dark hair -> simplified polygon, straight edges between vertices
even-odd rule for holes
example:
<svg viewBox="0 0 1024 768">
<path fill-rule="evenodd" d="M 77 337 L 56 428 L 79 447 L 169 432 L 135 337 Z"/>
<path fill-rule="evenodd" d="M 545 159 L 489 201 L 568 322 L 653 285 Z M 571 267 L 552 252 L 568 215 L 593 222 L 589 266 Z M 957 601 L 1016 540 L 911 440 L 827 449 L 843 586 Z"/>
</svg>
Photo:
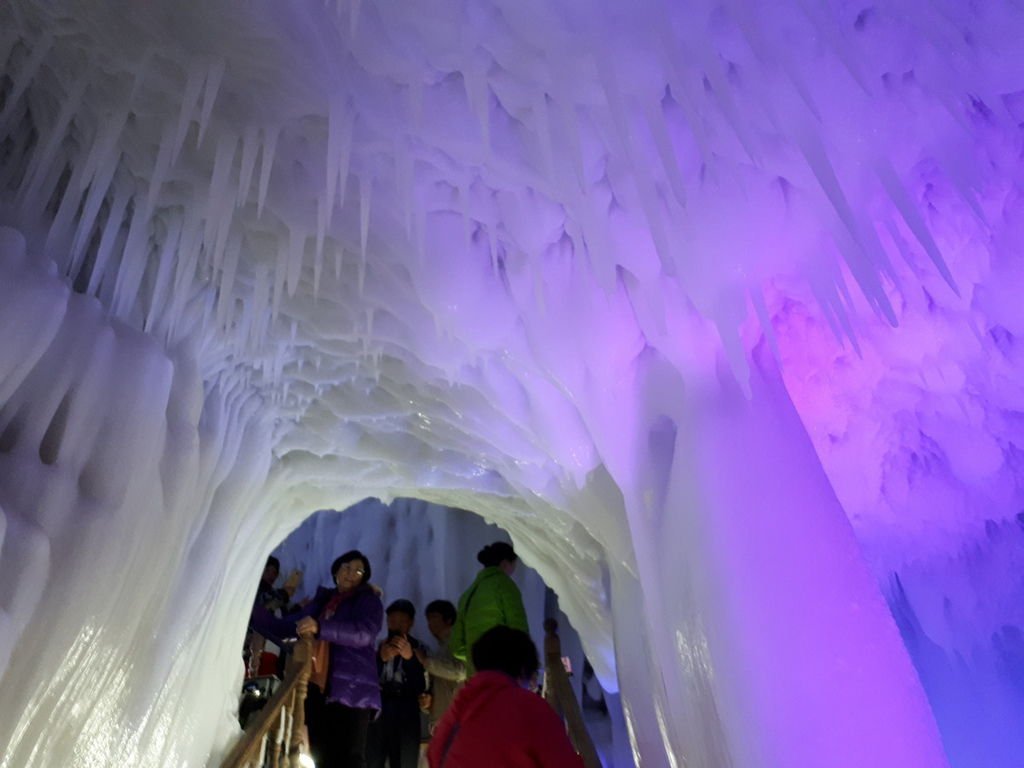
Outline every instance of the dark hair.
<svg viewBox="0 0 1024 768">
<path fill-rule="evenodd" d="M 471 654 L 474 667 L 479 671 L 489 670 L 502 672 L 518 680 L 532 678 L 539 668 L 539 662 L 537 650 L 530 636 L 523 631 L 499 624 L 483 634 L 472 647 Z"/>
<path fill-rule="evenodd" d="M 433 613 L 440 615 L 445 622 L 450 625 L 454 624 L 456 620 L 457 614 L 456 608 L 450 601 L 444 600 L 435 600 L 428 604 L 424 612 L 426 616 Z"/>
<path fill-rule="evenodd" d="M 356 559 L 362 560 L 365 566 L 363 576 L 360 585 L 368 583 L 371 579 L 372 571 L 370 561 L 363 553 L 358 550 L 351 550 L 336 558 L 333 562 L 330 569 L 332 577 L 336 580 L 336 575 L 341 566 Z"/>
<path fill-rule="evenodd" d="M 477 553 L 477 561 L 486 567 L 498 566 L 503 561 L 508 561 L 515 562 L 518 558 L 511 544 L 505 542 L 499 541 L 486 546 Z"/>
<path fill-rule="evenodd" d="M 266 563 L 265 568 L 273 566 L 280 572 L 280 561 L 274 556 L 269 556 Z"/>
<path fill-rule="evenodd" d="M 385 612 L 388 615 L 395 612 L 405 613 L 411 619 L 415 619 L 415 608 L 412 602 L 407 599 L 397 599 L 388 606 Z"/>
</svg>

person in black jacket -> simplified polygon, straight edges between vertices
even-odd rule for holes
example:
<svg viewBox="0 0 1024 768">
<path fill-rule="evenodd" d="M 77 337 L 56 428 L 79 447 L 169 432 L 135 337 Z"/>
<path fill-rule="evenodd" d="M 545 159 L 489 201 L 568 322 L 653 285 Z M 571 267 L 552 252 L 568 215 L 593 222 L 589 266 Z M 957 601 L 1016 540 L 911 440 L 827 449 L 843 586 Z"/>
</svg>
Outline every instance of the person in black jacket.
<svg viewBox="0 0 1024 768">
<path fill-rule="evenodd" d="M 415 608 L 409 600 L 398 599 L 386 608 L 388 638 L 380 644 L 377 661 L 380 678 L 382 707 L 380 717 L 372 726 L 369 741 L 368 768 L 383 768 L 386 760 L 390 768 L 417 768 L 421 733 L 420 696 L 427 690 L 424 669 L 415 652 L 421 648 L 421 643 L 410 634 L 414 622 Z"/>
</svg>

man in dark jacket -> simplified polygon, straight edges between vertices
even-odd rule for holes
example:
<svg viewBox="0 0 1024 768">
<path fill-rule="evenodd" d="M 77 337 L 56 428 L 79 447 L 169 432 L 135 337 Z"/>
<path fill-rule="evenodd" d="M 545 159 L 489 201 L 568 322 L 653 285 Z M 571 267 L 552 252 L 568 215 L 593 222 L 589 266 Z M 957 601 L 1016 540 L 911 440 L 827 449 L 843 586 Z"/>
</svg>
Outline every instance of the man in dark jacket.
<svg viewBox="0 0 1024 768">
<path fill-rule="evenodd" d="M 369 768 L 383 768 L 386 761 L 390 768 L 416 768 L 418 763 L 421 728 L 419 698 L 426 688 L 424 669 L 415 652 L 422 644 L 409 634 L 414 623 L 415 609 L 410 600 L 398 599 L 385 610 L 389 637 L 379 645 L 377 661 L 381 690 L 381 712 L 379 720 L 372 725 L 369 737 L 368 762 Z"/>
</svg>

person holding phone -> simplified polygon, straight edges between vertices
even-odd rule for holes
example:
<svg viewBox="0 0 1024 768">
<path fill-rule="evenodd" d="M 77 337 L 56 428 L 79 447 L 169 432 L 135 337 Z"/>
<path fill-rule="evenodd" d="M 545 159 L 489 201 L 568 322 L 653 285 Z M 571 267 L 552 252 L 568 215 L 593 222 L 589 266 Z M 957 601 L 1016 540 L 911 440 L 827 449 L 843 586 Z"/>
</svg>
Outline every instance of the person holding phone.
<svg viewBox="0 0 1024 768">
<path fill-rule="evenodd" d="M 416 653 L 423 646 L 411 633 L 415 618 L 415 608 L 410 600 L 400 599 L 390 604 L 386 611 L 388 636 L 379 646 L 377 663 L 381 690 L 381 715 L 371 726 L 368 742 L 368 768 L 383 768 L 386 762 L 392 768 L 417 768 L 421 732 L 420 697 L 426 690 L 425 670 Z"/>
</svg>

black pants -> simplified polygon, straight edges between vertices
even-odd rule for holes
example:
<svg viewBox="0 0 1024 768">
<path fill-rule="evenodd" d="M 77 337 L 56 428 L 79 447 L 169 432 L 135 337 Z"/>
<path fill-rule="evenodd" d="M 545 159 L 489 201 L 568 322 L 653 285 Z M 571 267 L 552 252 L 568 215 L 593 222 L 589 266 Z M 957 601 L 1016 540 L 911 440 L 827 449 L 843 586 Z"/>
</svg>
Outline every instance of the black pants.
<svg viewBox="0 0 1024 768">
<path fill-rule="evenodd" d="M 366 747 L 368 726 L 374 710 L 353 708 L 333 702 L 325 702 L 323 693 L 316 686 L 310 685 L 306 701 L 306 716 L 313 758 L 318 768 L 366 768 Z"/>
<path fill-rule="evenodd" d="M 418 698 L 414 696 L 395 696 L 383 695 L 382 700 L 382 709 L 379 719 L 370 724 L 367 748 L 367 763 L 370 768 L 384 768 L 385 764 L 390 768 L 417 768 L 419 757 L 421 722 Z"/>
</svg>

